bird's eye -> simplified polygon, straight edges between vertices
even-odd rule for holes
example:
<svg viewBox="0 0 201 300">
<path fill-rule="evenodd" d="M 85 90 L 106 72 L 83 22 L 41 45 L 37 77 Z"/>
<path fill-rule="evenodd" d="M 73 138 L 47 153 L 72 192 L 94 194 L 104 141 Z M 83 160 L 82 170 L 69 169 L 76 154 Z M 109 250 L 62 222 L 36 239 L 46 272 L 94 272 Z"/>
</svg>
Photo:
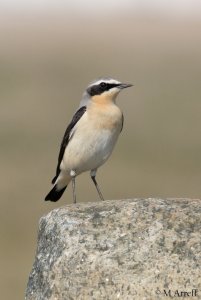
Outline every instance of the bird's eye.
<svg viewBox="0 0 201 300">
<path fill-rule="evenodd" d="M 102 87 L 100 88 L 106 88 L 107 84 L 105 82 L 101 82 L 100 86 Z"/>
</svg>

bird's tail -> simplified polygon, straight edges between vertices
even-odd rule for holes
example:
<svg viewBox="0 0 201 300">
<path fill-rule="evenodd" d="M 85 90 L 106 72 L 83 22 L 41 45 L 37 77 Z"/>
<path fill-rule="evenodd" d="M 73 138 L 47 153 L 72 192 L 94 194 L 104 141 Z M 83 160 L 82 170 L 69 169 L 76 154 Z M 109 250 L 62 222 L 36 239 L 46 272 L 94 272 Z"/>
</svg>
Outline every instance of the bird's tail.
<svg viewBox="0 0 201 300">
<path fill-rule="evenodd" d="M 51 190 L 47 195 L 45 198 L 45 201 L 51 201 L 55 202 L 59 200 L 67 187 L 68 183 L 70 182 L 71 178 L 70 176 L 67 176 L 61 172 L 58 177 L 53 188 Z"/>
<path fill-rule="evenodd" d="M 45 201 L 51 201 L 55 202 L 59 200 L 64 192 L 67 186 L 66 186 L 63 188 L 59 190 L 58 188 L 57 190 L 57 185 L 55 185 L 47 195 L 45 198 Z"/>
</svg>

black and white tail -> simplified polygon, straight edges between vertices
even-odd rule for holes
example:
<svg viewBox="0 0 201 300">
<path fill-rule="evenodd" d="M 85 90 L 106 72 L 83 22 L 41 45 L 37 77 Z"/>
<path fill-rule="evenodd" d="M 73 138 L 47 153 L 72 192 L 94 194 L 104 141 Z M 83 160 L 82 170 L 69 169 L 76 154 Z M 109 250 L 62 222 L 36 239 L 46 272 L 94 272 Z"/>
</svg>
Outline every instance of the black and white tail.
<svg viewBox="0 0 201 300">
<path fill-rule="evenodd" d="M 57 185 L 55 185 L 52 189 L 47 195 L 45 198 L 45 201 L 51 201 L 55 202 L 59 200 L 64 192 L 67 186 L 66 186 L 63 188 L 59 190 L 58 188 L 57 190 Z"/>
</svg>

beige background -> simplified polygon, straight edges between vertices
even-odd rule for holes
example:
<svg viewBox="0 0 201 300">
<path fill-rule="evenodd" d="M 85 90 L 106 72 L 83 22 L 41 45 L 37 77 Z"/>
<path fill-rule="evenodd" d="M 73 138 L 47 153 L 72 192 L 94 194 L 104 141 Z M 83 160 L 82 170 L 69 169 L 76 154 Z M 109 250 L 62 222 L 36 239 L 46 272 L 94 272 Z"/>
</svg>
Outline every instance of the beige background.
<svg viewBox="0 0 201 300">
<path fill-rule="evenodd" d="M 0 111 L 1 161 L 1 193 L 0 226 L 1 247 L 0 290 L 2 299 L 23 299 L 25 287 L 32 264 L 36 247 L 37 229 L 39 218 L 52 209 L 72 202 L 71 185 L 58 203 L 47 203 L 42 200 L 50 188 L 50 181 L 54 175 L 59 147 L 64 131 L 80 100 L 82 92 L 91 80 L 100 76 L 111 76 L 123 81 L 134 83 L 136 87 L 123 91 L 117 100 L 124 113 L 125 120 L 124 129 L 113 155 L 107 164 L 100 169 L 97 178 L 106 199 L 114 199 L 140 197 L 181 197 L 200 198 L 201 192 L 201 56 L 201 21 L 198 14 L 179 14 L 177 10 L 171 14 L 131 9 L 106 12 L 96 14 L 96 10 L 83 14 L 69 11 L 66 6 L 63 11 L 46 10 L 7 12 L 2 14 L 0 20 L 0 95 L 1 107 Z M 84 174 L 77 179 L 77 187 L 78 201 L 99 201 L 94 187 L 88 175 Z"/>
</svg>

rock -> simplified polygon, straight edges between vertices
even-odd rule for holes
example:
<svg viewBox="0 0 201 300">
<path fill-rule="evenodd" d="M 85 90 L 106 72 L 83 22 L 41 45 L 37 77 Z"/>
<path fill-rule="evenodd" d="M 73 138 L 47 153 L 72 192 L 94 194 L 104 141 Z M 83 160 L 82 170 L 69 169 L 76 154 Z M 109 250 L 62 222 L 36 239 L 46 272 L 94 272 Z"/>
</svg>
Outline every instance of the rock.
<svg viewBox="0 0 201 300">
<path fill-rule="evenodd" d="M 135 299 L 146 300 L 172 298 L 176 297 L 192 299 L 201 299 L 201 201 L 185 199 L 133 199 L 127 200 L 109 201 L 71 205 L 55 209 L 45 216 L 41 218 L 39 227 L 38 246 L 35 261 L 28 282 L 26 294 L 26 300 L 44 300 L 49 299 L 54 300 L 87 299 L 116 299 L 131 300 Z"/>
</svg>

